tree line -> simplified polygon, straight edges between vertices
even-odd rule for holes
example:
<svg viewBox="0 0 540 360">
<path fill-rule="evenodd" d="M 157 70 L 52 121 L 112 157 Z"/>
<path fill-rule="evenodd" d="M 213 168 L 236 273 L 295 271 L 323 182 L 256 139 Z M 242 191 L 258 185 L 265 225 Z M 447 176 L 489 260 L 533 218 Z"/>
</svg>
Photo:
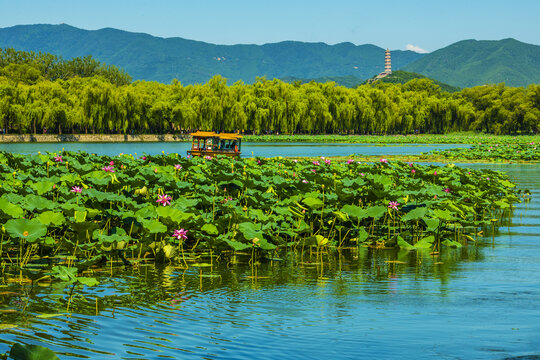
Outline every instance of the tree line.
<svg viewBox="0 0 540 360">
<path fill-rule="evenodd" d="M 258 78 L 252 85 L 240 81 L 230 85 L 225 78 L 216 75 L 206 83 L 185 86 L 175 79 L 170 85 L 155 82 L 133 81 L 123 70 L 102 64 L 90 57 L 63 60 L 48 54 L 24 53 L 9 49 L 0 52 L 0 125 L 6 133 L 105 133 L 110 134 L 175 133 L 193 130 L 242 131 L 255 134 L 272 133 L 295 134 L 368 134 L 444 133 L 458 131 L 475 131 L 499 134 L 534 133 L 540 131 L 540 85 L 531 85 L 526 88 L 507 87 L 503 84 L 472 87 L 451 94 L 442 90 L 429 79 L 414 79 L 404 84 L 375 83 L 351 89 L 331 83 L 287 83 L 277 79 Z"/>
</svg>

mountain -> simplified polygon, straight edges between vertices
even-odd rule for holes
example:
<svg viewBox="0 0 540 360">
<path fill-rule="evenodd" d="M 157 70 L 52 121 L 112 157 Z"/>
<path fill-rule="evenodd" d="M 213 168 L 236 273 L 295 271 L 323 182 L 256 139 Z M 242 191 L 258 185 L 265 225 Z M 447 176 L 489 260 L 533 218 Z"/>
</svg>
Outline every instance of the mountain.
<svg viewBox="0 0 540 360">
<path fill-rule="evenodd" d="M 218 45 L 180 38 L 162 38 L 140 33 L 135 33 L 109 28 L 92 31 L 77 28 L 64 24 L 60 25 L 20 25 L 0 29 L 0 48 L 10 47 L 20 50 L 51 53 L 67 59 L 91 55 L 96 59 L 107 64 L 113 64 L 125 70 L 136 80 L 154 80 L 169 84 L 176 77 L 182 84 L 203 83 L 217 73 L 229 79 L 230 83 L 240 80 L 250 84 L 258 77 L 276 78 L 291 77 L 306 79 L 329 76 L 338 77 L 353 76 L 364 80 L 384 70 L 384 49 L 371 45 L 355 45 L 351 43 L 342 43 L 334 45 L 289 41 L 260 45 Z M 411 51 L 397 51 L 392 52 L 393 69 L 398 69 L 424 56 Z"/>
<path fill-rule="evenodd" d="M 389 83 L 397 83 L 404 84 L 411 80 L 418 79 L 427 79 L 432 81 L 432 82 L 440 87 L 442 91 L 451 92 L 455 92 L 460 90 L 460 88 L 449 85 L 417 73 L 407 72 L 402 70 L 398 70 L 391 73 L 391 74 L 381 79 L 377 80 L 378 82 Z M 373 81 L 367 80 L 371 83 Z"/>
<path fill-rule="evenodd" d="M 504 82 L 507 86 L 526 86 L 532 83 L 540 83 L 540 46 L 520 42 L 514 39 L 505 39 L 497 41 L 464 40 L 433 52 L 402 68 L 406 71 L 416 72 L 454 86 L 467 87 Z"/>
</svg>

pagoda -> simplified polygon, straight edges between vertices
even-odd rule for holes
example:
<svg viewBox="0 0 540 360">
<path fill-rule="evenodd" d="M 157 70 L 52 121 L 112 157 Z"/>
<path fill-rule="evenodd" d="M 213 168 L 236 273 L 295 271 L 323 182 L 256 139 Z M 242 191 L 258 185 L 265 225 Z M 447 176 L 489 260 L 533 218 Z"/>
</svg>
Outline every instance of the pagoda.
<svg viewBox="0 0 540 360">
<path fill-rule="evenodd" d="M 381 73 L 372 78 L 373 79 L 368 80 L 369 84 L 380 79 L 384 78 L 389 75 L 392 74 L 391 63 L 391 57 L 390 50 L 386 48 L 385 55 L 385 64 L 384 71 Z"/>
<path fill-rule="evenodd" d="M 385 69 L 384 73 L 389 74 L 393 73 L 392 72 L 391 67 L 391 55 L 389 49 L 387 49 L 385 53 Z"/>
</svg>

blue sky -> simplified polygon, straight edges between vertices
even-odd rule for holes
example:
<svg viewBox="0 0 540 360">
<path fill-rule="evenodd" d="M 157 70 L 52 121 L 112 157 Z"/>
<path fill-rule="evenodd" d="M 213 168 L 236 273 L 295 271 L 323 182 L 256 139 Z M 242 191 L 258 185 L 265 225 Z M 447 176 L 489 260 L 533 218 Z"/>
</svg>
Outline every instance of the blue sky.
<svg viewBox="0 0 540 360">
<path fill-rule="evenodd" d="M 91 30 L 109 27 L 135 32 L 142 32 L 161 37 L 180 37 L 219 44 L 259 44 L 289 40 L 330 43 L 351 42 L 358 45 L 369 43 L 389 49 L 404 49 L 413 46 L 430 52 L 463 39 L 494 40 L 511 37 L 524 42 L 540 44 L 540 0 L 388 0 L 383 8 L 382 1 L 348 0 L 195 0 L 188 1 L 144 0 L 0 0 L 0 27 L 41 23 L 54 24 L 65 23 L 81 28 Z"/>
</svg>

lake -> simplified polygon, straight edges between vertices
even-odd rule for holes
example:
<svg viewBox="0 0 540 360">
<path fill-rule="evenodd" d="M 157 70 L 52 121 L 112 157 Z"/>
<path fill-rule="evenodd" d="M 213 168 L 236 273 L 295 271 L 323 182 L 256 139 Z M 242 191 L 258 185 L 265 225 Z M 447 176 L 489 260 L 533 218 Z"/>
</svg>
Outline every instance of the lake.
<svg viewBox="0 0 540 360">
<path fill-rule="evenodd" d="M 512 221 L 494 236 L 460 249 L 445 249 L 442 257 L 434 258 L 427 253 L 390 250 L 350 249 L 332 253 L 322 264 L 307 255 L 303 258 L 290 255 L 280 260 L 262 263 L 255 273 L 247 263 L 201 260 L 200 264 L 185 270 L 178 267 L 150 265 L 115 269 L 112 278 L 106 268 L 99 276 L 100 286 L 77 291 L 68 315 L 66 308 L 69 291 L 57 283 L 47 286 L 26 286 L 22 292 L 17 284 L 5 283 L 0 292 L 15 291 L 17 296 L 0 295 L 1 309 L 15 312 L 2 312 L 2 324 L 15 324 L 19 328 L 0 334 L 0 353 L 6 352 L 14 341 L 44 345 L 59 353 L 61 359 L 184 359 L 323 359 L 394 358 L 417 359 L 447 358 L 456 359 L 502 359 L 523 356 L 540 356 L 538 299 L 540 292 L 540 165 L 514 164 L 498 165 L 459 165 L 477 168 L 487 167 L 508 172 L 522 188 L 531 190 L 531 202 L 517 204 Z M 331 156 L 334 148 L 341 148 L 340 156 L 369 149 L 382 156 L 394 151 L 428 151 L 427 147 L 410 146 L 388 147 L 329 145 L 283 146 L 261 144 L 270 154 L 285 156 L 298 154 Z M 141 151 L 136 144 L 131 150 L 117 149 L 113 153 Z M 263 151 L 246 145 L 243 151 Z M 105 144 L 93 144 L 94 148 L 105 149 Z M 397 259 L 405 264 L 385 262 Z"/>
<path fill-rule="evenodd" d="M 259 156 L 263 157 L 278 156 L 287 156 L 291 157 L 302 156 L 347 156 L 351 154 L 364 155 L 375 155 L 383 153 L 387 155 L 415 155 L 425 152 L 438 149 L 449 149 L 459 147 L 470 147 L 470 145 L 450 144 L 438 145 L 420 144 L 393 144 L 379 145 L 375 144 L 321 143 L 268 143 L 248 142 L 242 144 L 242 157 Z M 20 153 L 57 152 L 63 149 L 67 151 L 82 151 L 104 155 L 117 155 L 121 153 L 133 153 L 153 155 L 163 153 L 176 153 L 186 157 L 187 150 L 191 149 L 191 142 L 168 142 L 152 143 L 148 142 L 134 143 L 85 143 L 67 142 L 65 143 L 0 143 L 0 151 L 4 151 Z"/>
</svg>

